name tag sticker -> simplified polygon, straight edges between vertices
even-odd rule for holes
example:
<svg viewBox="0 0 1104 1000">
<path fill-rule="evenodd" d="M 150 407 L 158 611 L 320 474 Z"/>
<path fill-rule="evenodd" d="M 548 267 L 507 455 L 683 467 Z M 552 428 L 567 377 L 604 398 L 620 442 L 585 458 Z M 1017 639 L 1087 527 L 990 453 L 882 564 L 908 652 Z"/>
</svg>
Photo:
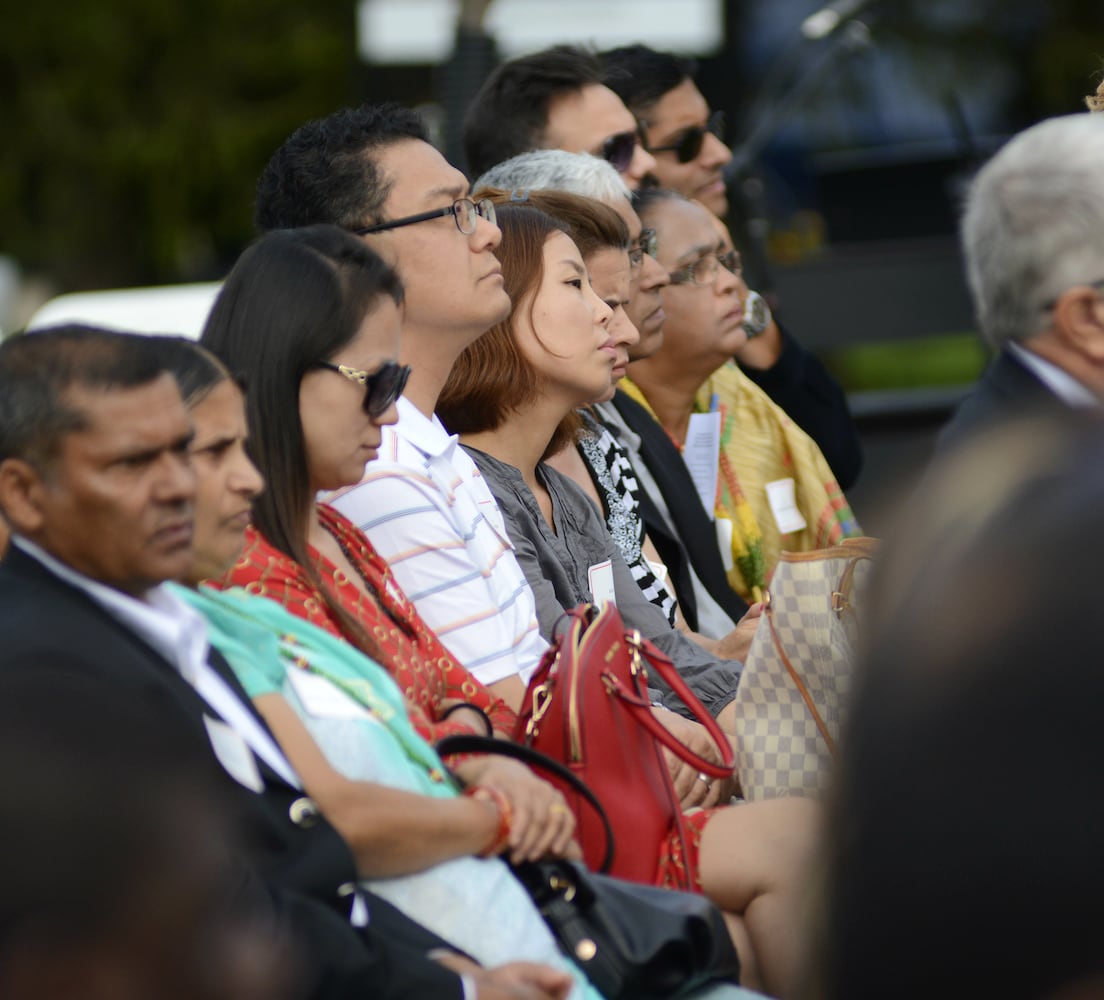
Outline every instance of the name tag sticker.
<svg viewBox="0 0 1104 1000">
<path fill-rule="evenodd" d="M 768 501 L 779 530 L 782 534 L 804 530 L 808 526 L 797 506 L 795 496 L 795 484 L 792 477 L 765 483 Z"/>
<path fill-rule="evenodd" d="M 371 714 L 362 706 L 328 679 L 301 669 L 288 669 L 287 676 L 296 695 L 307 713 L 316 718 L 349 720 L 354 719 L 372 719 Z"/>
<path fill-rule="evenodd" d="M 733 535 L 733 525 L 730 519 L 719 516 L 716 520 L 716 527 L 717 539 L 723 566 L 726 573 L 731 571 L 734 567 L 734 560 L 732 551 Z"/>
<path fill-rule="evenodd" d="M 616 606 L 616 598 L 611 560 L 606 561 L 590 566 L 588 570 L 588 577 L 591 593 L 591 601 L 600 608 L 607 602 Z"/>
<path fill-rule="evenodd" d="M 695 413 L 690 415 L 688 428 L 683 449 L 683 458 L 705 511 L 712 517 L 715 509 L 717 488 L 721 431 L 721 413 L 715 410 L 707 413 Z"/>
<path fill-rule="evenodd" d="M 205 714 L 203 718 L 212 748 L 221 765 L 238 782 L 245 787 L 257 793 L 263 792 L 264 784 L 255 757 L 242 736 L 228 725 Z"/>
</svg>

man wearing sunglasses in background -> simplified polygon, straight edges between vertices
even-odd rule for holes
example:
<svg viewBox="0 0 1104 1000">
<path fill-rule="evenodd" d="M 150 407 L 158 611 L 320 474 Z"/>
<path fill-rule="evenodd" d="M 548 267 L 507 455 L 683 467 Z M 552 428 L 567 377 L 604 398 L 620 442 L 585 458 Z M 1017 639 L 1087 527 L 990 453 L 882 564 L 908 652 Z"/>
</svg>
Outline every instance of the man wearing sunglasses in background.
<svg viewBox="0 0 1104 1000">
<path fill-rule="evenodd" d="M 504 63 L 495 69 L 481 87 L 466 113 L 463 131 L 464 149 L 470 176 L 476 177 L 511 157 L 537 149 L 561 149 L 571 152 L 586 152 L 611 162 L 631 190 L 637 190 L 646 176 L 656 171 L 656 160 L 645 150 L 638 123 L 619 97 L 602 82 L 602 66 L 592 54 L 575 46 L 559 45 Z"/>
<path fill-rule="evenodd" d="M 378 458 L 367 465 L 363 481 L 331 498 L 334 505 L 368 535 L 421 615 L 462 664 L 513 705 L 519 704 L 526 679 L 547 647 L 540 636 L 533 597 L 514 554 L 494 500 L 473 463 L 433 415 L 438 396 L 459 353 L 510 311 L 495 250 L 501 237 L 490 202 L 472 202 L 466 178 L 429 143 L 424 124 L 415 112 L 393 105 L 365 106 L 305 124 L 274 154 L 258 182 L 255 221 L 264 230 L 322 223 L 337 224 L 358 234 L 395 265 L 405 287 L 405 301 L 400 360 L 411 367 L 396 426 L 383 428 Z"/>
<path fill-rule="evenodd" d="M 723 116 L 712 111 L 694 81 L 695 61 L 634 44 L 600 53 L 604 83 L 617 93 L 640 124 L 646 145 L 655 162 L 650 180 L 699 202 L 724 222 L 729 209 L 723 171 L 733 154 L 723 140 Z M 854 484 L 862 465 L 861 445 L 842 390 L 820 361 L 778 325 L 762 298 L 743 285 L 748 342 L 735 356 L 744 373 L 816 441 L 844 491 Z"/>
</svg>

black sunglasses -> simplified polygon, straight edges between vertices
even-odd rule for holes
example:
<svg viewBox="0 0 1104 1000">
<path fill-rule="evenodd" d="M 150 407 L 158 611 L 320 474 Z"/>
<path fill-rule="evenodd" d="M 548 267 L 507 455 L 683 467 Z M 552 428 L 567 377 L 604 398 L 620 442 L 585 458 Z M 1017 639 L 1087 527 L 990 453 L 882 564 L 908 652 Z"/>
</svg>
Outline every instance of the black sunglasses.
<svg viewBox="0 0 1104 1000">
<path fill-rule="evenodd" d="M 327 362 L 317 362 L 315 367 L 334 371 L 365 387 L 363 410 L 371 418 L 378 419 L 394 404 L 402 393 L 411 372 L 411 367 L 389 360 L 373 373 L 355 369 L 345 365 L 337 365 Z"/>
<path fill-rule="evenodd" d="M 677 141 L 663 146 L 656 146 L 648 147 L 649 153 L 668 152 L 674 152 L 679 163 L 685 164 L 691 162 L 699 156 L 707 133 L 715 136 L 723 141 L 724 125 L 724 113 L 716 110 L 709 118 L 705 126 L 695 125 L 684 131 Z"/>
<path fill-rule="evenodd" d="M 642 137 L 638 128 L 609 136 L 603 143 L 599 156 L 608 162 L 620 173 L 625 172 L 631 164 L 637 144 L 642 142 Z"/>
</svg>

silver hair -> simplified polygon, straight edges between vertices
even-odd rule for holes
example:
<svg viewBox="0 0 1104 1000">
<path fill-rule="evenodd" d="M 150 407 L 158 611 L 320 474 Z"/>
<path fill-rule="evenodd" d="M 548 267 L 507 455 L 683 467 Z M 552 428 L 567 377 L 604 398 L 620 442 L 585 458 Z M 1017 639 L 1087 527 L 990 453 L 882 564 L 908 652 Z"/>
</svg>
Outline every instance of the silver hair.
<svg viewBox="0 0 1104 1000">
<path fill-rule="evenodd" d="M 482 188 L 490 187 L 509 191 L 521 189 L 542 190 L 556 190 L 582 196 L 609 203 L 619 198 L 631 199 L 631 192 L 615 169 L 606 161 L 586 153 L 571 153 L 557 149 L 543 149 L 517 155 L 492 167 L 473 183 L 472 190 L 477 192 Z"/>
<path fill-rule="evenodd" d="M 1048 304 L 1071 286 L 1104 280 L 1104 116 L 1081 114 L 1048 119 L 1016 135 L 981 170 L 971 185 L 961 229 L 969 283 L 982 333 L 993 346 L 1030 337 L 1046 327 Z"/>
</svg>

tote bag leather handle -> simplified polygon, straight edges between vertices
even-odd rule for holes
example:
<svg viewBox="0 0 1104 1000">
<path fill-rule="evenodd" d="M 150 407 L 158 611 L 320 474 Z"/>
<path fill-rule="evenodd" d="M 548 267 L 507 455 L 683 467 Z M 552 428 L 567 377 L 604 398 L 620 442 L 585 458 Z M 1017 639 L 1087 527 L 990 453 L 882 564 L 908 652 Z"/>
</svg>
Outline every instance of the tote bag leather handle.
<svg viewBox="0 0 1104 1000">
<path fill-rule="evenodd" d="M 786 670 L 797 689 L 812 716 L 818 731 L 824 740 L 831 755 L 836 757 L 836 748 L 835 743 L 808 689 L 790 660 L 785 651 L 774 624 L 772 609 L 768 606 L 765 612 L 773 644 Z"/>
</svg>

